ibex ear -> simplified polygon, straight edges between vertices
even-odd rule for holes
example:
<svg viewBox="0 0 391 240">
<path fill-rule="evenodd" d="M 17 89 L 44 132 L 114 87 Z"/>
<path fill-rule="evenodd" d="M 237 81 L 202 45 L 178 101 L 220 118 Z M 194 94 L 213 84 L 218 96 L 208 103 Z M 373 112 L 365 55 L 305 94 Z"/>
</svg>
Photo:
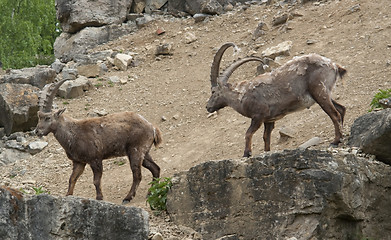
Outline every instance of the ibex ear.
<svg viewBox="0 0 391 240">
<path fill-rule="evenodd" d="M 61 114 L 62 116 L 63 112 L 67 109 L 65 108 L 63 109 L 61 109 L 56 112 L 55 114 L 54 112 L 54 117 L 57 118 L 59 118 Z"/>
</svg>

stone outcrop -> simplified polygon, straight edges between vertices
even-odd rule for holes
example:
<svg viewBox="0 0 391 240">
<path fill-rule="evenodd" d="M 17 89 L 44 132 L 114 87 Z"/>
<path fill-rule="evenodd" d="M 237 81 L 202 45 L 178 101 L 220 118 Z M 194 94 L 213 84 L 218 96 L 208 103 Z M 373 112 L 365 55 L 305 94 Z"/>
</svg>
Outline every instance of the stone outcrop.
<svg viewBox="0 0 391 240">
<path fill-rule="evenodd" d="M 92 2 L 87 0 L 72 1 L 64 0 L 56 0 L 57 17 L 61 25 L 62 31 L 69 33 L 75 33 L 86 27 L 94 27 L 113 24 L 121 24 L 126 20 L 126 16 L 130 8 L 132 1 L 124 0 L 118 0 L 114 1 L 108 0 L 96 0 Z"/>
<path fill-rule="evenodd" d="M 29 84 L 18 84 L 4 83 L 0 85 L 0 127 L 4 127 L 5 134 L 8 135 L 14 132 L 21 131 L 28 131 L 35 127 L 38 121 L 37 112 L 39 108 L 38 103 L 38 96 L 40 89 Z"/>
<path fill-rule="evenodd" d="M 0 83 L 4 83 L 25 84 L 30 84 L 34 86 L 42 89 L 46 84 L 54 82 L 56 75 L 56 71 L 53 69 L 49 67 L 45 66 L 38 66 L 36 67 L 20 69 L 13 69 L 11 70 L 5 75 L 0 79 Z"/>
<path fill-rule="evenodd" d="M 62 84 L 58 90 L 58 96 L 62 97 L 67 99 L 74 98 L 81 96 L 85 93 L 84 92 L 89 90 L 93 88 L 91 81 L 87 78 L 83 76 L 79 76 L 78 78 L 72 81 L 67 81 L 63 84 Z"/>
<path fill-rule="evenodd" d="M 19 192 L 8 188 L 0 187 L 0 239 L 105 239 L 128 239 L 141 240 L 148 239 L 149 228 L 148 217 L 148 213 L 141 208 L 121 206 L 105 202 L 74 197 L 56 197 L 45 194 L 33 196 L 24 196 Z"/>
<path fill-rule="evenodd" d="M 68 33 L 62 33 L 56 40 L 54 44 L 54 51 L 55 57 L 59 59 L 63 62 L 68 62 L 72 60 L 77 62 L 81 59 L 84 59 L 88 49 L 90 49 L 107 42 L 128 34 L 135 31 L 137 27 L 135 22 L 127 22 L 129 23 L 107 25 L 99 27 L 87 27 L 74 34 Z"/>
<path fill-rule="evenodd" d="M 291 151 L 278 152 L 247 159 L 215 161 L 206 162 L 178 175 L 173 179 L 174 184 L 168 196 L 168 211 L 174 223 L 187 226 L 201 233 L 204 239 L 344 239 L 389 239 L 391 222 L 384 220 L 389 218 L 390 207 L 387 200 L 391 193 L 391 167 L 347 152 L 332 154 L 326 151 L 308 150 L 289 150 Z"/>
<path fill-rule="evenodd" d="M 379 111 L 368 113 L 364 115 L 357 118 L 354 122 L 351 128 L 350 136 L 348 142 L 349 145 L 355 147 L 359 147 L 362 151 L 366 153 L 375 155 L 377 159 L 387 164 L 391 165 L 391 108 Z"/>
</svg>

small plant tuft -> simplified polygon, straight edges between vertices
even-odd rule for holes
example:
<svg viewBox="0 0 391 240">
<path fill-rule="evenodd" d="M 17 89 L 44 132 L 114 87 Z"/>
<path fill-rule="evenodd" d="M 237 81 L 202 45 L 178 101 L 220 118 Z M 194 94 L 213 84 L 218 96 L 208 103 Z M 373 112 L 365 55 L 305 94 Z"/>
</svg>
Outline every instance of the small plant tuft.
<svg viewBox="0 0 391 240">
<path fill-rule="evenodd" d="M 50 194 L 50 192 L 45 191 L 47 190 L 42 189 L 42 186 L 38 187 L 32 187 L 35 193 L 35 195 L 39 195 L 45 193 Z"/>
<path fill-rule="evenodd" d="M 379 89 L 379 92 L 375 94 L 375 95 L 371 103 L 370 104 L 371 108 L 370 108 L 369 112 L 373 111 L 374 109 L 378 109 L 378 108 L 382 109 L 384 108 L 379 102 L 379 100 L 386 98 L 387 98 L 391 97 L 391 89 L 385 89 L 387 90 Z"/>
<path fill-rule="evenodd" d="M 169 190 L 172 186 L 172 183 L 171 178 L 165 177 L 164 179 L 160 178 L 155 178 L 152 182 L 148 183 L 152 186 L 148 189 L 148 194 L 147 201 L 149 204 L 151 209 L 153 210 L 162 211 L 166 211 L 167 207 L 166 205 L 167 199 L 167 194 Z"/>
</svg>

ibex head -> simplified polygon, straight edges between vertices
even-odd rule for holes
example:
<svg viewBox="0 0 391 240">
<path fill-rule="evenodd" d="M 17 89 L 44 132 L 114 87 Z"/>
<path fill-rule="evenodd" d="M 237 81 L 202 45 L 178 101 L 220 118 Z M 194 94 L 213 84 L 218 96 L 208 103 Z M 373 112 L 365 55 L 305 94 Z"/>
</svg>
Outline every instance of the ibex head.
<svg viewBox="0 0 391 240">
<path fill-rule="evenodd" d="M 212 94 L 208 101 L 207 106 L 207 111 L 211 113 L 225 107 L 229 105 L 229 100 L 226 91 L 228 86 L 227 82 L 229 78 L 235 70 L 241 65 L 249 61 L 259 61 L 263 62 L 261 58 L 250 56 L 252 57 L 246 57 L 238 60 L 231 64 L 228 68 L 224 70 L 222 74 L 219 74 L 220 62 L 225 50 L 231 46 L 235 48 L 235 50 L 239 48 L 233 43 L 226 43 L 220 47 L 215 56 L 212 64 L 210 77 Z"/>
<path fill-rule="evenodd" d="M 57 124 L 56 124 L 59 117 L 66 109 L 62 109 L 52 113 L 52 106 L 54 97 L 59 87 L 67 80 L 63 80 L 58 82 L 45 85 L 40 94 L 39 99 L 38 123 L 34 131 L 38 136 L 45 136 L 51 132 L 56 130 Z"/>
</svg>

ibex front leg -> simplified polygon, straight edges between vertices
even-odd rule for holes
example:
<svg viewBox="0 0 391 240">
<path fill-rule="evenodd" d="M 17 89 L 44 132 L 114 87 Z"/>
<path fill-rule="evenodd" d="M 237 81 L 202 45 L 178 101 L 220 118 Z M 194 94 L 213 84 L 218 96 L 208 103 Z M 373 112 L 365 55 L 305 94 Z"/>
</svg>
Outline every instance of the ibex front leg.
<svg viewBox="0 0 391 240">
<path fill-rule="evenodd" d="M 253 118 L 251 122 L 251 124 L 246 133 L 245 138 L 246 143 L 245 144 L 245 149 L 243 157 L 250 157 L 252 154 L 251 150 L 252 142 L 252 138 L 254 134 L 260 127 L 262 122 L 261 121 L 261 120 Z"/>
<path fill-rule="evenodd" d="M 83 172 L 85 168 L 86 164 L 87 163 L 82 163 L 74 161 L 73 162 L 73 170 L 69 179 L 69 184 L 68 191 L 66 195 L 73 195 L 74 188 L 77 181 L 80 176 Z"/>
</svg>

